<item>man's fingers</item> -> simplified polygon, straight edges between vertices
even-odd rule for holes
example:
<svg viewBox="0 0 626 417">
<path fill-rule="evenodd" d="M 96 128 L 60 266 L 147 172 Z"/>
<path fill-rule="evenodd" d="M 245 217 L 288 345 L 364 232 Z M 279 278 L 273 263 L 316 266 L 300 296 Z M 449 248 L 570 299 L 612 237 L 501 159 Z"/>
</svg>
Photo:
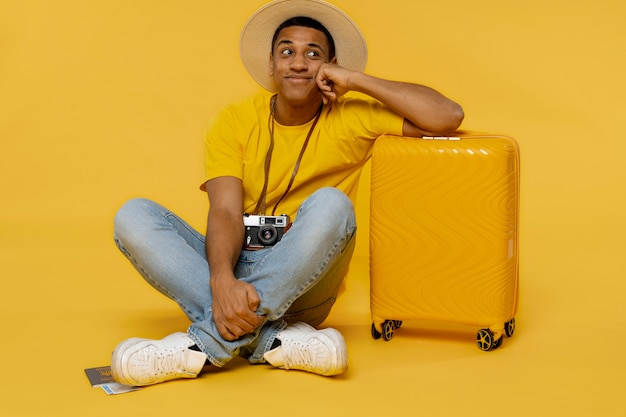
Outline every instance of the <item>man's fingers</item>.
<svg viewBox="0 0 626 417">
<path fill-rule="evenodd" d="M 217 326 L 221 336 L 225 339 L 230 341 L 238 339 L 238 338 L 251 333 L 257 329 L 263 322 L 265 318 L 264 316 L 260 316 L 248 310 L 247 312 L 235 315 L 222 322 L 222 326 L 223 330 L 220 330 L 220 326 Z"/>
<path fill-rule="evenodd" d="M 248 305 L 249 307 L 251 312 L 255 313 L 260 303 L 260 298 L 256 290 L 253 286 L 249 286 L 247 292 Z"/>
</svg>

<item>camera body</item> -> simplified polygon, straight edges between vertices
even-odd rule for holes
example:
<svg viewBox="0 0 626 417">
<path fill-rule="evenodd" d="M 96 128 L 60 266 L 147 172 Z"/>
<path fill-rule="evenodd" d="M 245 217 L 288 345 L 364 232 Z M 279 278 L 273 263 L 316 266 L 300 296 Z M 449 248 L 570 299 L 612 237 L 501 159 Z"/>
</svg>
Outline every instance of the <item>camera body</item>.
<svg viewBox="0 0 626 417">
<path fill-rule="evenodd" d="M 272 216 L 254 215 L 244 214 L 243 217 L 245 234 L 244 249 L 258 249 L 273 246 L 282 239 L 282 237 L 291 225 L 290 220 L 288 215 Z"/>
</svg>

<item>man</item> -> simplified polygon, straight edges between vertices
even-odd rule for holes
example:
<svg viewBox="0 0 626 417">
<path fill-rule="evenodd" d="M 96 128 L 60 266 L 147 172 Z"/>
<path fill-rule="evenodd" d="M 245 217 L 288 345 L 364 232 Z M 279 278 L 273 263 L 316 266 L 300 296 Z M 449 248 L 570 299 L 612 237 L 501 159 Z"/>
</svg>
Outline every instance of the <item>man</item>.
<svg viewBox="0 0 626 417">
<path fill-rule="evenodd" d="M 363 73 L 368 53 L 360 30 L 344 12 L 320 0 L 276 0 L 256 11 L 243 28 L 240 45 L 243 63 L 258 83 L 273 94 L 263 94 L 225 108 L 218 116 L 206 137 L 206 180 L 201 187 L 208 195 L 210 206 L 205 237 L 196 232 L 170 211 L 148 200 L 131 200 L 120 209 L 115 220 L 115 238 L 118 246 L 151 285 L 178 303 L 193 323 L 186 333 L 176 333 L 161 340 L 130 339 L 118 344 L 112 355 L 112 373 L 116 381 L 131 385 L 148 385 L 179 378 L 196 377 L 205 365 L 222 366 L 238 354 L 253 363 L 266 363 L 284 369 L 297 369 L 328 376 L 340 374 L 348 368 L 345 341 L 336 329 L 315 330 L 328 315 L 347 271 L 354 247 L 356 229 L 353 206 L 361 168 L 370 156 L 374 140 L 382 134 L 415 136 L 444 134 L 456 130 L 464 117 L 460 106 L 433 90 L 420 85 L 383 80 Z M 262 218 L 275 223 L 268 243 L 260 234 Z M 343 95 L 350 91 L 362 93 L 352 98 Z"/>
</svg>

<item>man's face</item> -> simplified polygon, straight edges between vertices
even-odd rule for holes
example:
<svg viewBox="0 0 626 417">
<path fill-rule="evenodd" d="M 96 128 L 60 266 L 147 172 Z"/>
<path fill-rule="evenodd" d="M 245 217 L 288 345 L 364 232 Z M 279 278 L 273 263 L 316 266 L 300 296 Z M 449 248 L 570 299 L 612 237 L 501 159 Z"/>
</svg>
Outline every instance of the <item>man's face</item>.
<svg viewBox="0 0 626 417">
<path fill-rule="evenodd" d="M 322 64 L 330 61 L 328 41 L 323 32 L 311 28 L 299 26 L 291 26 L 281 30 L 276 40 L 270 59 L 269 75 L 273 78 L 276 85 L 278 94 L 291 101 L 295 106 L 299 103 L 303 104 L 309 100 L 319 100 L 321 94 L 315 80 L 318 69 Z"/>
</svg>

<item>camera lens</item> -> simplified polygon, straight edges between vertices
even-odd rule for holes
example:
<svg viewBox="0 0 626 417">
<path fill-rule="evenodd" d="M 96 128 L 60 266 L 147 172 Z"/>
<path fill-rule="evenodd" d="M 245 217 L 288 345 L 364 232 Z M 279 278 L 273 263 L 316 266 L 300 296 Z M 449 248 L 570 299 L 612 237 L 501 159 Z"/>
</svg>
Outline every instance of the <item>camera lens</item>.
<svg viewBox="0 0 626 417">
<path fill-rule="evenodd" d="M 258 238 L 259 242 L 267 246 L 275 243 L 277 238 L 277 231 L 273 226 L 269 225 L 265 226 L 259 228 L 258 233 Z"/>
</svg>

